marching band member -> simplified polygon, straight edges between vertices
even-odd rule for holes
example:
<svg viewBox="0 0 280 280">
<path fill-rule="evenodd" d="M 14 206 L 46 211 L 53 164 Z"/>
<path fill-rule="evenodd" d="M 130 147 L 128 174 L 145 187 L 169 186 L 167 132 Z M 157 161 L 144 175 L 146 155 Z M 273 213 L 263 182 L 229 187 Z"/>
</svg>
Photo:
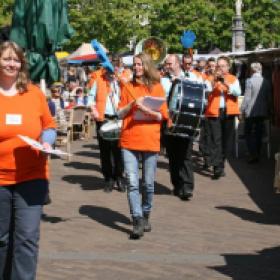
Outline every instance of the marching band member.
<svg viewBox="0 0 280 280">
<path fill-rule="evenodd" d="M 169 161 L 169 168 L 171 180 L 173 187 L 173 192 L 175 196 L 177 196 L 183 200 L 189 200 L 193 196 L 194 184 L 194 179 L 192 161 L 191 157 L 192 149 L 192 139 L 188 138 L 182 138 L 177 136 L 169 135 L 165 135 L 165 141 L 166 149 Z M 173 80 L 177 78 L 186 79 L 185 72 L 184 72 L 180 65 L 180 61 L 179 57 L 175 54 L 171 54 L 166 57 L 165 64 L 166 68 L 169 74 L 169 79 L 170 85 L 168 91 L 166 90 L 169 96 L 169 91 Z M 192 78 L 196 78 L 193 75 Z"/>
<path fill-rule="evenodd" d="M 209 126 L 210 142 L 210 152 L 211 164 L 214 169 L 213 179 L 218 179 L 222 176 L 225 176 L 224 167 L 225 159 L 229 144 L 234 131 L 234 120 L 235 116 L 239 115 L 238 99 L 237 97 L 241 94 L 241 90 L 239 82 L 237 78 L 229 73 L 230 65 L 229 57 L 219 57 L 217 63 L 217 68 L 214 74 L 213 89 L 208 98 L 208 105 L 204 114 L 207 116 Z"/>
<path fill-rule="evenodd" d="M 118 190 L 125 193 L 125 187 L 122 181 L 123 171 L 123 163 L 121 155 L 121 151 L 118 145 L 118 140 L 113 140 L 103 139 L 100 133 L 101 126 L 107 122 L 107 121 L 117 119 L 117 109 L 120 98 L 120 89 L 118 80 L 115 74 L 103 69 L 96 78 L 90 93 L 94 100 L 92 107 L 93 116 L 96 121 L 96 126 L 97 138 L 100 150 L 100 156 L 101 168 L 105 181 L 104 192 L 111 192 L 113 189 L 115 184 L 117 184 Z"/>
<path fill-rule="evenodd" d="M 114 66 L 115 73 L 120 80 L 125 83 L 130 82 L 132 80 L 133 76 L 133 74 L 131 70 L 126 68 L 124 68 L 123 63 L 121 57 L 117 56 L 113 56 L 112 58 L 112 62 Z"/>
<path fill-rule="evenodd" d="M 208 169 L 210 165 L 210 152 L 209 145 L 210 145 L 208 121 L 207 118 L 203 118 L 201 122 L 200 134 L 199 145 L 199 149 L 202 154 L 203 160 L 204 160 L 203 169 Z M 206 108 L 208 104 L 208 96 L 212 89 L 212 87 L 211 86 L 214 80 L 214 73 L 216 69 L 216 61 L 214 57 L 210 57 L 207 61 L 204 74 L 204 81 L 208 84 L 207 87 L 209 89 L 206 93 L 206 99 L 207 101 Z"/>
<path fill-rule="evenodd" d="M 166 58 L 164 64 L 165 71 L 166 75 L 165 76 L 161 78 L 161 83 L 165 91 L 166 97 L 168 98 L 172 83 L 175 79 L 183 79 L 185 76 L 185 74 L 181 67 L 180 63 L 180 59 L 178 55 L 174 54 L 168 54 Z"/>
<path fill-rule="evenodd" d="M 133 81 L 122 88 L 121 100 L 119 106 L 119 115 L 123 120 L 123 125 L 121 133 L 120 142 L 124 163 L 124 168 L 128 183 L 128 200 L 133 221 L 133 231 L 130 237 L 137 239 L 143 236 L 143 231 L 147 232 L 151 231 L 151 226 L 149 219 L 152 208 L 154 192 L 154 184 L 156 171 L 157 159 L 160 148 L 160 133 L 161 121 L 168 118 L 167 105 L 165 100 L 159 111 L 154 111 L 143 105 L 143 96 L 162 97 L 165 99 L 164 91 L 160 83 L 160 76 L 153 63 L 149 55 L 141 53 L 134 57 L 133 68 L 134 76 Z M 139 190 L 139 163 L 140 157 L 142 160 L 143 193 L 141 202 Z M 135 113 L 138 111 L 142 112 L 149 119 L 136 119 Z"/>
<path fill-rule="evenodd" d="M 203 78 L 201 74 L 202 73 L 200 73 L 194 69 L 193 68 L 193 58 L 191 55 L 187 54 L 183 54 L 182 59 L 182 67 L 185 73 L 185 78 L 189 80 L 190 81 L 198 82 L 199 83 L 203 83 Z"/>
</svg>

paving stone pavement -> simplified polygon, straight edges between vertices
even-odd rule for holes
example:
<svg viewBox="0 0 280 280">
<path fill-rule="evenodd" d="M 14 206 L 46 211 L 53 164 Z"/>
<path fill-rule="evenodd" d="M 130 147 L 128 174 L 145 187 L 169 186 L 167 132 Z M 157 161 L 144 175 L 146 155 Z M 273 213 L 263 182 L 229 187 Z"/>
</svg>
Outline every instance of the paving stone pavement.
<svg viewBox="0 0 280 280">
<path fill-rule="evenodd" d="M 167 160 L 161 156 L 158 165 L 155 201 L 151 219 L 153 230 L 140 240 L 129 240 L 131 226 L 126 194 L 115 191 L 109 194 L 103 192 L 103 181 L 100 173 L 99 152 L 95 141 L 75 141 L 72 146 L 74 155 L 71 162 L 59 159 L 51 159 L 51 184 L 50 188 L 52 203 L 44 208 L 41 229 L 40 251 L 37 280 L 86 280 L 91 279 L 112 280 L 122 279 L 147 280 L 151 279 L 202 280 L 206 279 L 263 280 L 280 280 L 280 244 L 280 198 L 272 191 L 273 169 L 273 161 L 264 159 L 257 165 L 249 165 L 242 159 L 231 159 L 226 168 L 227 176 L 217 181 L 211 180 L 210 173 L 202 171 L 198 159 L 194 158 L 196 172 L 194 197 L 190 202 L 182 201 L 172 195 Z"/>
</svg>

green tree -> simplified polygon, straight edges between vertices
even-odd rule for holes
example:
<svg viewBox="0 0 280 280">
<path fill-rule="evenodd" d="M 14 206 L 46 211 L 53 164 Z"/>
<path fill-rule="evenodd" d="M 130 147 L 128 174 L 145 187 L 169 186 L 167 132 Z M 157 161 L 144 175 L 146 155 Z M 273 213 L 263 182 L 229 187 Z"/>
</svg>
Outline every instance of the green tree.
<svg viewBox="0 0 280 280">
<path fill-rule="evenodd" d="M 243 15 L 245 20 L 246 28 L 246 40 L 247 48 L 250 49 L 255 48 L 259 43 L 265 47 L 275 47 L 280 45 L 280 0 L 244 0 Z"/>
<path fill-rule="evenodd" d="M 184 30 L 190 29 L 195 32 L 197 39 L 194 47 L 201 51 L 208 51 L 216 46 L 225 51 L 231 50 L 232 38 L 232 19 L 235 14 L 235 5 L 233 0 L 197 0 L 193 1 L 179 0 L 113 0 L 109 1 L 97 0 L 68 0 L 70 23 L 77 33 L 64 48 L 72 52 L 83 42 L 89 42 L 96 38 L 113 52 L 128 50 L 128 43 L 134 37 L 137 42 L 150 36 L 158 36 L 166 42 L 171 52 L 182 52 L 180 37 Z M 244 18 L 246 30 L 246 41 L 247 49 L 254 49 L 259 43 L 265 47 L 280 46 L 280 0 L 244 0 L 242 14 Z M 14 0 L 0 0 L 0 27 L 11 23 L 11 17 Z"/>
<path fill-rule="evenodd" d="M 11 24 L 12 11 L 13 9 L 14 0 L 0 0 L 0 27 L 6 26 Z"/>
<path fill-rule="evenodd" d="M 71 41 L 68 47 L 76 47 L 83 42 L 88 42 L 93 39 L 96 38 L 111 50 L 115 52 L 127 49 L 127 45 L 133 36 L 142 37 L 147 37 L 149 33 L 148 30 L 149 26 L 145 27 L 141 26 L 141 17 L 145 16 L 150 6 L 144 5 L 143 1 L 137 0 L 136 1 L 126 0 L 119 1 L 115 0 L 108 2 L 98 0 L 94 1 L 85 1 L 69 0 L 69 9 L 70 21 L 73 27 L 76 31 L 76 36 Z"/>
<path fill-rule="evenodd" d="M 167 42 L 170 52 L 182 52 L 182 47 L 180 41 L 180 37 L 184 30 L 191 30 L 197 35 L 197 39 L 194 47 L 201 50 L 208 49 L 211 45 L 215 38 L 215 26 L 213 20 L 215 6 L 208 1 L 202 0 L 197 0 L 186 4 L 185 1 L 165 1 L 162 5 L 158 4 L 156 15 L 152 23 L 152 34 L 157 35 Z"/>
</svg>

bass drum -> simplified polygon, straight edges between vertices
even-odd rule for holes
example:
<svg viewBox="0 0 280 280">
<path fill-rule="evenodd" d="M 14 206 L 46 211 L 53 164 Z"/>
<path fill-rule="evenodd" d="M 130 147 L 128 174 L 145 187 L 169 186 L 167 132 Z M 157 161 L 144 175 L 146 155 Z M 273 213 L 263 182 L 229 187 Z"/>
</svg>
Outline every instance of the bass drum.
<svg viewBox="0 0 280 280">
<path fill-rule="evenodd" d="M 172 85 L 168 100 L 168 104 L 170 117 L 172 122 L 172 125 L 166 129 L 166 133 L 170 135 L 189 138 L 193 138 L 197 136 L 199 132 L 200 122 L 203 117 L 204 119 L 205 99 L 205 85 L 201 83 L 192 82 L 187 80 L 175 80 Z"/>
</svg>

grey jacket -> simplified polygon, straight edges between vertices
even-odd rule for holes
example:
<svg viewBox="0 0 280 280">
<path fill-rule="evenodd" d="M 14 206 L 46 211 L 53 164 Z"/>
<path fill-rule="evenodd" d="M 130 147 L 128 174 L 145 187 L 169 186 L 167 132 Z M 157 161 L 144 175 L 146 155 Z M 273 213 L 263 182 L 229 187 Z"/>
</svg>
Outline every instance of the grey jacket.
<svg viewBox="0 0 280 280">
<path fill-rule="evenodd" d="M 267 117 L 271 111 L 271 107 L 272 90 L 269 81 L 262 77 L 262 75 L 258 73 L 254 73 L 250 78 L 246 80 L 246 85 L 245 89 L 244 98 L 241 107 L 241 112 L 247 117 Z"/>
</svg>

